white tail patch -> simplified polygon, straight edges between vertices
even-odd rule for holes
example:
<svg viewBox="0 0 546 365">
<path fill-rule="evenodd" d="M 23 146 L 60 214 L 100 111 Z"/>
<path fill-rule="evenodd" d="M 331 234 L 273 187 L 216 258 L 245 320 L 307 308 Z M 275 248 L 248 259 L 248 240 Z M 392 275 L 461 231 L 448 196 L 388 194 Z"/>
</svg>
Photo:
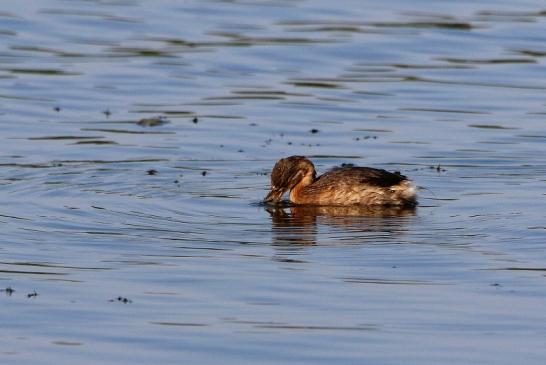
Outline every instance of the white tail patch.
<svg viewBox="0 0 546 365">
<path fill-rule="evenodd" d="M 415 202 L 417 197 L 416 195 L 417 191 L 417 187 L 409 180 L 404 180 L 398 184 L 391 186 L 391 190 L 395 193 L 396 197 L 395 199 L 399 199 L 404 200 L 410 202 Z"/>
</svg>

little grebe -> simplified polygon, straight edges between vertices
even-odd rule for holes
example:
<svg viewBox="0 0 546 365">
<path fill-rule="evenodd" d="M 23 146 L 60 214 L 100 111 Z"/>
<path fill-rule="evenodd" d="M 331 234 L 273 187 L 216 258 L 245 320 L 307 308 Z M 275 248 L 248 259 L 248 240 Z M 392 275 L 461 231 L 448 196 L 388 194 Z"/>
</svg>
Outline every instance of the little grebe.
<svg viewBox="0 0 546 365">
<path fill-rule="evenodd" d="M 264 202 L 279 202 L 286 191 L 290 190 L 289 201 L 296 204 L 333 205 L 407 206 L 413 206 L 417 205 L 416 196 L 416 186 L 404 176 L 399 173 L 392 173 L 385 170 L 366 167 L 337 167 L 322 175 L 317 178 L 313 162 L 302 156 L 292 156 L 279 160 L 275 165 L 271 174 L 271 190 L 265 198 Z"/>
</svg>

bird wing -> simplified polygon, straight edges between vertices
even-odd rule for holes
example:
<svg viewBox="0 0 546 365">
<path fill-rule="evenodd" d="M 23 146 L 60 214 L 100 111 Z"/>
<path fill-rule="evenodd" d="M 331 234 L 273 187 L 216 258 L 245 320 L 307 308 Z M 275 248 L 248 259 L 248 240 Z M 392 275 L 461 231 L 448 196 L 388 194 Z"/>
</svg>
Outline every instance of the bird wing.
<svg viewBox="0 0 546 365">
<path fill-rule="evenodd" d="M 365 185 L 383 187 L 387 187 L 395 185 L 407 179 L 405 176 L 398 173 L 389 172 L 385 170 L 366 167 L 337 167 L 321 175 L 314 184 L 317 188 L 330 186 L 351 185 Z"/>
</svg>

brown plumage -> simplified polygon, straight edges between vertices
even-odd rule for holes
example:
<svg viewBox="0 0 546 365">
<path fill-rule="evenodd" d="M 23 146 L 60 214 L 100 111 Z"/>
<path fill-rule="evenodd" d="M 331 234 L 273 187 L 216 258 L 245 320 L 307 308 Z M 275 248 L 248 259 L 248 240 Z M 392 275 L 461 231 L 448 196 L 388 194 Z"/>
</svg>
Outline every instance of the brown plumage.
<svg viewBox="0 0 546 365">
<path fill-rule="evenodd" d="M 416 189 L 412 182 L 399 173 L 392 173 L 385 170 L 365 167 L 355 167 L 351 166 L 337 167 L 322 175 L 317 178 L 313 162 L 302 156 L 292 156 L 279 160 L 275 165 L 271 174 L 271 190 L 264 200 L 266 202 L 279 202 L 286 191 L 290 191 L 290 201 L 295 204 L 336 205 L 410 206 L 416 206 Z"/>
</svg>

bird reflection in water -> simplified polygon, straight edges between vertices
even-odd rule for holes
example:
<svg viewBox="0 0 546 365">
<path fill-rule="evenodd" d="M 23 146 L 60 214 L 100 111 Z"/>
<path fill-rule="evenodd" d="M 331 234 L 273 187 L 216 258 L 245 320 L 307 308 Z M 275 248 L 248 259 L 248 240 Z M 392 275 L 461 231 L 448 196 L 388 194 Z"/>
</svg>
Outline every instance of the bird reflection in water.
<svg viewBox="0 0 546 365">
<path fill-rule="evenodd" d="M 323 225 L 342 230 L 351 234 L 352 240 L 362 243 L 366 240 L 370 240 L 370 233 L 387 233 L 393 235 L 402 233 L 404 224 L 408 221 L 404 218 L 414 216 L 417 208 L 396 206 L 390 207 L 374 207 L 354 205 L 344 206 L 291 205 L 288 203 L 266 206 L 266 211 L 270 214 L 272 221 L 273 244 L 277 246 L 312 245 L 317 243 L 318 226 Z"/>
</svg>

